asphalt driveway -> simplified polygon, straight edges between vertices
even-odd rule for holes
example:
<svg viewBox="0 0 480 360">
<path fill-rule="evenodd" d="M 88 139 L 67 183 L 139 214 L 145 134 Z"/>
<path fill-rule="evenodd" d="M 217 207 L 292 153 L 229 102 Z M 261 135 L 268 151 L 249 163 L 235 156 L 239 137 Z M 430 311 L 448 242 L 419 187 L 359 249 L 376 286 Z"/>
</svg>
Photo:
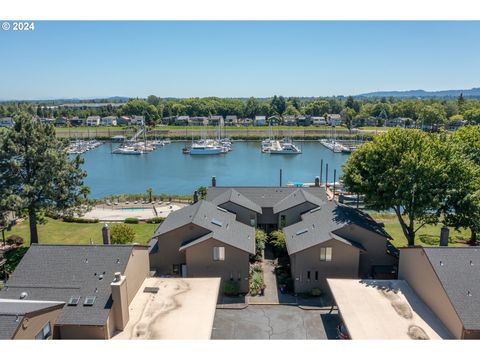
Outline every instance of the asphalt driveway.
<svg viewBox="0 0 480 360">
<path fill-rule="evenodd" d="M 328 311 L 318 310 L 304 310 L 296 306 L 280 305 L 251 305 L 246 308 L 241 310 L 233 309 L 217 309 L 215 315 L 212 334 L 212 339 L 324 339 L 336 339 L 336 327 L 340 322 L 339 315 L 335 312 L 329 315 Z"/>
</svg>

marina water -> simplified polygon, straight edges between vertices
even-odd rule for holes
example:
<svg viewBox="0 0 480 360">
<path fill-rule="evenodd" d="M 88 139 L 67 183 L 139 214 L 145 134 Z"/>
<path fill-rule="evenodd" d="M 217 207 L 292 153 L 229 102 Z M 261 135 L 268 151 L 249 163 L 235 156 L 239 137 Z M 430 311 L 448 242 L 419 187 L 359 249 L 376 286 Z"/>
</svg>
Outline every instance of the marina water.
<svg viewBox="0 0 480 360">
<path fill-rule="evenodd" d="M 81 155 L 85 160 L 83 167 L 88 173 L 85 183 L 91 188 L 91 198 L 98 198 L 118 194 L 145 193 L 147 188 L 152 187 L 155 194 L 164 194 L 189 195 L 200 186 L 210 186 L 212 175 L 217 177 L 217 186 L 279 186 L 279 171 L 282 169 L 283 187 L 289 182 L 313 182 L 315 177 L 320 175 L 320 166 L 322 158 L 324 166 L 322 182 L 325 182 L 325 164 L 329 164 L 328 182 L 333 182 L 333 170 L 337 169 L 337 182 L 341 171 L 341 166 L 349 155 L 341 153 L 334 153 L 323 146 L 317 141 L 296 142 L 302 148 L 302 153 L 297 155 L 273 155 L 262 153 L 260 142 L 250 141 L 233 142 L 233 151 L 226 154 L 216 155 L 192 156 L 181 152 L 186 143 L 182 141 L 166 145 L 146 154 L 138 155 L 129 155 L 111 154 L 112 150 L 120 145 L 116 143 L 106 143 Z"/>
</svg>

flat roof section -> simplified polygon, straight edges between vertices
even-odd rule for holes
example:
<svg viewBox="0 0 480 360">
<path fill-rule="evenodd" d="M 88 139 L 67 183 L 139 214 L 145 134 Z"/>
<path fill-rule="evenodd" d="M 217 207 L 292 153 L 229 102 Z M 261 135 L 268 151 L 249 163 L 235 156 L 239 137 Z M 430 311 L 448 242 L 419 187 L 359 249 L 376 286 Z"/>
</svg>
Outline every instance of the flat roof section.
<svg viewBox="0 0 480 360">
<path fill-rule="evenodd" d="M 425 303 L 424 304 L 410 287 L 405 280 L 369 280 L 347 279 L 327 279 L 330 288 L 344 323 L 352 339 L 356 340 L 363 339 L 396 339 L 400 340 L 417 339 L 448 339 L 453 337 Z"/>
<path fill-rule="evenodd" d="M 211 336 L 220 284 L 220 278 L 146 278 L 142 285 L 129 306 L 129 320 L 125 329 L 113 336 L 113 339 L 137 339 L 141 340 L 154 339 L 192 339 L 208 340 Z M 152 291 L 152 288 L 158 288 L 158 292 Z M 145 292 L 145 288 L 150 288 Z"/>
</svg>

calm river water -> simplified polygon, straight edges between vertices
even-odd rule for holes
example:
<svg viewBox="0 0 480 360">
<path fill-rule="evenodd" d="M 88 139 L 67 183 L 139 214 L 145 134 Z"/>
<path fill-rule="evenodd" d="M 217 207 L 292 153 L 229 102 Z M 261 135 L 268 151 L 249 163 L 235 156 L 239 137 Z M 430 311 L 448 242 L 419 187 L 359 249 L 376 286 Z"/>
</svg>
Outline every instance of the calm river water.
<svg viewBox="0 0 480 360">
<path fill-rule="evenodd" d="M 181 153 L 185 142 L 174 142 L 149 153 L 141 155 L 129 155 L 111 154 L 112 149 L 119 145 L 114 143 L 107 143 L 82 155 L 85 160 L 84 168 L 88 173 L 85 183 L 92 189 L 91 197 L 95 198 L 124 193 L 144 193 L 148 187 L 152 187 L 155 194 L 165 193 L 182 195 L 191 193 L 200 186 L 210 186 L 212 176 L 216 176 L 218 186 L 279 186 L 279 169 L 283 171 L 283 186 L 290 182 L 313 182 L 315 177 L 320 175 L 320 163 L 329 164 L 329 182 L 333 182 L 333 168 L 337 169 L 337 179 L 341 172 L 341 166 L 349 155 L 334 153 L 324 147 L 317 141 L 296 143 L 302 148 L 302 155 L 272 155 L 260 153 L 260 142 L 233 142 L 233 150 L 227 154 L 206 156 L 192 156 Z M 325 182 L 325 169 L 321 180 Z"/>
</svg>

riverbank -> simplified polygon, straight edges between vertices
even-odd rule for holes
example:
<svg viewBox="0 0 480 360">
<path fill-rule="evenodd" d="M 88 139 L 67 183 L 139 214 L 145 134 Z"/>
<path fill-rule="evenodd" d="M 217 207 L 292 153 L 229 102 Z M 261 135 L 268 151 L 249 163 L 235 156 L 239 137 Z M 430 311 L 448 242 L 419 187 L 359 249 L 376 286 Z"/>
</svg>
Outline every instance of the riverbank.
<svg viewBox="0 0 480 360">
<path fill-rule="evenodd" d="M 56 128 L 55 130 L 58 137 L 77 139 L 89 139 L 93 138 L 101 140 L 109 140 L 115 136 L 123 136 L 126 138 L 132 137 L 138 129 L 131 127 L 70 127 L 68 128 Z M 200 138 L 204 136 L 216 138 L 218 134 L 218 128 L 211 126 L 202 127 L 198 126 L 158 126 L 148 130 L 147 139 L 164 138 L 169 138 L 172 140 L 191 140 L 192 138 Z M 293 126 L 276 126 L 271 128 L 275 137 L 279 138 L 290 137 L 296 140 L 316 140 L 332 136 L 332 128 L 327 126 L 309 126 L 305 127 Z M 261 140 L 269 137 L 270 128 L 266 126 L 248 127 L 223 127 L 223 135 L 233 140 Z M 335 128 L 336 136 L 339 140 L 370 140 L 375 133 L 385 131 L 385 128 L 371 129 L 366 130 L 356 129 L 349 130 L 343 126 Z"/>
</svg>

